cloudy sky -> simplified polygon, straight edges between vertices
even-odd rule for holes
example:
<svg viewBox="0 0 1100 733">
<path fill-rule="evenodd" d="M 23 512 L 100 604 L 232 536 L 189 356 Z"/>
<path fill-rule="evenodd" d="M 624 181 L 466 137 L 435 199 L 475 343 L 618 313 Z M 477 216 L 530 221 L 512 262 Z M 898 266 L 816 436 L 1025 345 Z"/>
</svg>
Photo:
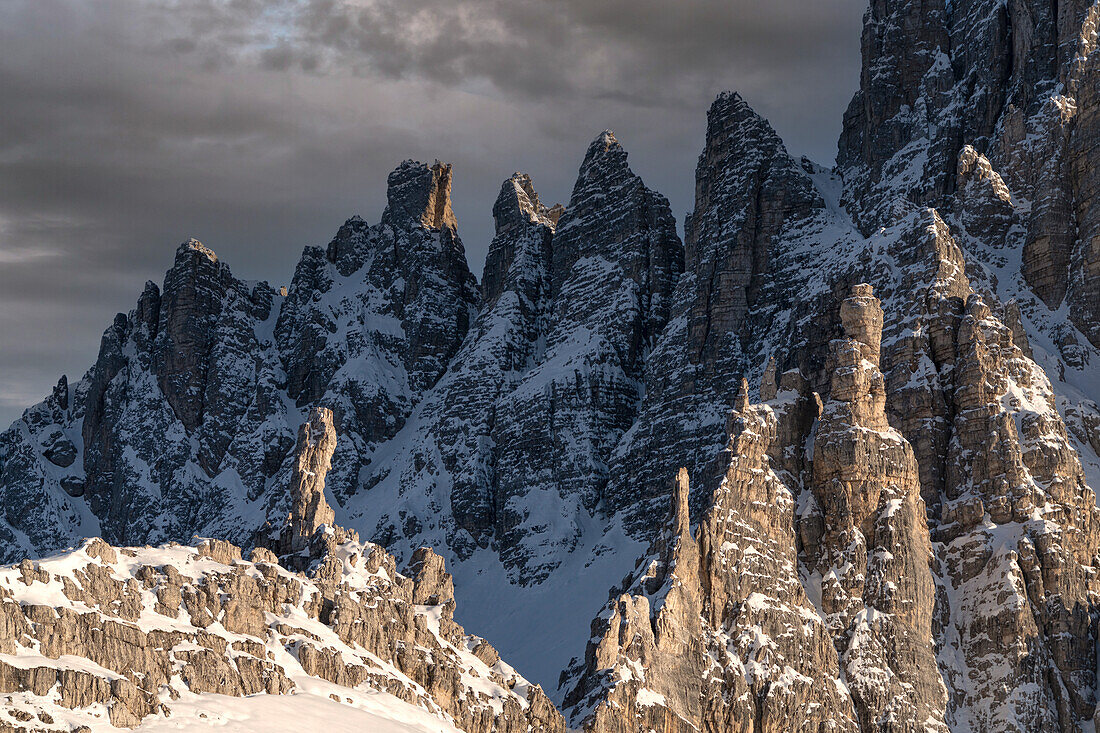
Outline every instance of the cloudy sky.
<svg viewBox="0 0 1100 733">
<path fill-rule="evenodd" d="M 454 203 L 471 268 L 480 275 L 491 231 L 491 206 L 502 180 L 518 169 L 531 174 L 544 202 L 567 201 L 584 149 L 600 130 L 613 128 L 645 182 L 669 197 L 679 220 L 692 206 L 694 164 L 703 142 L 706 109 L 716 92 L 735 88 L 778 129 L 792 152 L 832 164 L 843 110 L 858 83 L 860 22 L 866 0 L 3 0 L 0 14 L 0 428 L 46 394 L 61 372 L 76 380 L 94 360 L 101 334 L 115 312 L 131 309 L 147 278 L 160 282 L 178 243 L 193 235 L 215 250 L 238 276 L 287 284 L 303 245 L 325 245 L 342 221 L 354 213 L 376 222 L 384 204 L 386 174 L 403 158 L 454 163 Z"/>
</svg>

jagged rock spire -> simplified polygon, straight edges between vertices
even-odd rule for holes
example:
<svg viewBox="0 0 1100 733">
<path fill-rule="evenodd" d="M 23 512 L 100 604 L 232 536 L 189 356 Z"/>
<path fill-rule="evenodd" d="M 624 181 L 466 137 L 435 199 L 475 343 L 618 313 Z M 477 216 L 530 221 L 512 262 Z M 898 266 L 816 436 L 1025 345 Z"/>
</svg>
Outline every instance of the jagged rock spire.
<svg viewBox="0 0 1100 733">
<path fill-rule="evenodd" d="M 827 631 L 802 588 L 795 551 L 793 494 L 770 465 L 770 451 L 778 434 L 786 434 L 801 398 L 792 391 L 788 407 L 749 405 L 744 385 L 732 415 L 724 478 L 693 538 L 689 532 L 687 470 L 681 468 L 673 485 L 669 524 L 621 591 L 617 590 L 595 623 L 584 662 L 576 662 L 562 679 L 565 712 L 574 726 L 583 723 L 588 733 L 610 733 L 633 730 L 831 730 L 848 733 L 859 730 L 850 698 L 840 681 L 838 661 Z"/>
<path fill-rule="evenodd" d="M 681 467 L 677 473 L 674 485 L 671 513 L 672 517 L 671 528 L 674 535 L 679 536 L 690 536 L 690 515 L 688 510 L 689 488 L 689 475 L 687 467 Z"/>
<path fill-rule="evenodd" d="M 572 725 L 593 733 L 654 729 L 687 730 L 699 720 L 703 688 L 699 685 L 706 667 L 701 611 L 703 599 L 700 583 L 698 546 L 691 534 L 687 512 L 688 472 L 682 468 L 671 483 L 671 499 L 665 527 L 650 549 L 649 557 L 639 558 L 635 574 L 627 578 L 623 588 L 614 590 L 604 612 L 592 623 L 592 633 L 583 662 L 577 659 L 562 675 L 559 686 L 564 689 L 564 712 Z M 634 669 L 645 670 L 643 678 L 632 673 Z"/>
<path fill-rule="evenodd" d="M 883 311 L 869 284 L 858 284 L 852 287 L 850 296 L 841 302 L 839 314 L 846 338 L 834 340 L 831 344 L 831 360 L 835 365 L 832 373 L 830 399 L 843 403 L 850 412 L 853 424 L 877 430 L 884 430 L 889 427 L 885 411 L 886 390 L 884 377 L 879 368 L 880 348 L 883 319 Z"/>
<path fill-rule="evenodd" d="M 769 357 L 767 365 L 761 378 L 760 391 L 761 400 L 766 401 L 773 400 L 776 396 L 778 391 L 777 372 L 777 366 L 775 356 L 773 355 Z"/>
<path fill-rule="evenodd" d="M 647 593 L 657 594 L 661 587 L 670 582 L 669 576 L 675 573 L 680 583 L 687 583 L 681 590 L 697 597 L 698 571 L 698 546 L 691 533 L 691 523 L 689 507 L 690 481 L 688 468 L 681 467 L 672 481 L 667 514 L 661 534 L 651 549 L 651 553 L 657 556 L 658 562 L 645 582 Z"/>
<path fill-rule="evenodd" d="M 558 207 L 548 210 L 542 205 L 530 176 L 517 172 L 503 182 L 493 210 L 496 232 L 487 252 L 482 288 L 483 306 L 460 349 L 433 390 L 430 405 L 418 416 L 419 426 L 415 437 L 402 445 L 398 455 L 377 464 L 368 484 L 384 481 L 383 491 L 393 486 L 399 496 L 410 496 L 415 505 L 389 507 L 378 532 L 400 536 L 411 527 L 413 536 L 402 542 L 406 554 L 415 552 L 426 536 L 439 537 L 460 557 L 487 547 L 507 520 L 501 509 L 506 500 L 493 489 L 499 449 L 493 449 L 493 428 L 511 417 L 501 413 L 500 402 L 538 362 L 548 334 L 551 308 L 550 295 L 551 244 Z M 446 506 L 450 511 L 423 511 L 426 506 Z M 400 517 L 416 516 L 416 523 Z"/>
<path fill-rule="evenodd" d="M 387 207 L 384 217 L 399 226 L 415 221 L 430 229 L 448 229 L 454 232 L 457 228 L 457 221 L 451 206 L 452 166 L 436 160 L 431 166 L 416 161 L 405 160 L 388 176 Z"/>
<path fill-rule="evenodd" d="M 531 177 L 524 173 L 516 172 L 502 184 L 501 190 L 493 207 L 494 224 L 497 236 L 509 233 L 514 227 L 529 223 L 541 223 L 552 229 L 564 208 L 558 203 L 549 208 L 543 205 L 536 191 Z"/>
<path fill-rule="evenodd" d="M 332 411 L 326 408 L 313 408 L 308 418 L 299 429 L 295 463 L 290 489 L 292 504 L 289 517 L 289 523 L 292 539 L 292 552 L 304 548 L 316 530 L 325 525 L 333 525 L 336 516 L 325 497 L 325 477 L 331 466 L 331 459 L 336 447 L 337 440 Z"/>
<path fill-rule="evenodd" d="M 69 410 L 69 401 L 70 393 L 67 375 L 63 374 L 59 379 L 52 392 L 49 398 L 54 406 L 63 411 Z"/>
<path fill-rule="evenodd" d="M 739 383 L 733 406 L 733 411 L 737 413 L 743 413 L 748 409 L 749 403 L 749 391 L 748 380 L 742 376 Z"/>
<path fill-rule="evenodd" d="M 269 548 L 288 566 L 303 569 L 332 551 L 334 547 L 348 540 L 358 541 L 358 534 L 335 525 L 335 512 L 328 503 L 325 493 L 325 481 L 337 443 L 337 436 L 332 410 L 315 406 L 299 428 L 294 457 L 294 465 L 289 488 L 289 513 L 281 525 L 266 525 L 254 539 L 257 546 Z"/>
<path fill-rule="evenodd" d="M 537 307 L 539 299 L 547 299 L 549 294 L 540 292 L 541 288 L 532 291 L 530 286 L 549 285 L 548 279 L 551 262 L 551 237 L 563 209 L 559 203 L 548 209 L 539 199 L 530 176 L 517 172 L 504 181 L 493 208 L 495 235 L 489 247 L 484 268 L 482 291 L 485 307 L 489 309 L 509 286 L 521 290 L 532 307 Z M 513 264 L 518 264 L 518 268 L 513 271 Z"/>
<path fill-rule="evenodd" d="M 191 431 L 201 423 L 206 392 L 207 361 L 213 334 L 211 326 L 221 311 L 229 274 L 213 251 L 194 238 L 179 245 L 173 267 L 166 273 L 164 288 L 160 301 L 161 314 L 159 320 L 165 338 L 157 343 L 154 353 L 154 368 L 157 372 L 162 390 L 185 428 Z"/>
<path fill-rule="evenodd" d="M 946 731 L 947 693 L 934 656 L 932 621 L 937 594 L 929 564 L 932 551 L 913 450 L 905 438 L 888 424 L 885 412 L 885 383 L 878 367 L 883 311 L 869 284 L 857 284 L 839 307 L 845 337 L 831 342 L 832 383 L 830 396 L 818 422 L 813 445 L 812 494 L 823 516 L 820 523 L 807 520 L 803 548 L 813 572 L 821 574 L 821 608 L 845 667 L 847 680 L 862 730 L 880 729 L 889 720 L 923 720 L 930 730 Z"/>
<path fill-rule="evenodd" d="M 653 353 L 646 374 L 645 402 L 638 426 L 628 434 L 626 443 L 615 450 L 608 492 L 612 508 L 626 511 L 626 526 L 648 533 L 652 530 L 647 519 L 662 502 L 666 477 L 684 462 L 692 468 L 696 489 L 713 490 L 707 465 L 726 442 L 725 418 L 737 394 L 740 378 L 751 373 L 756 379 L 756 349 L 772 353 L 779 341 L 770 345 L 758 335 L 771 326 L 771 307 L 788 301 L 799 286 L 783 287 L 782 238 L 795 228 L 808 233 L 823 227 L 828 212 L 810 174 L 829 176 L 816 167 L 793 160 L 770 124 L 733 91 L 719 95 L 708 110 L 706 139 L 696 165 L 694 211 L 685 226 L 685 270 L 674 293 L 669 323 Z M 705 498 L 697 497 L 696 513 L 705 505 Z M 818 239 L 807 234 L 807 246 Z M 770 287 L 774 297 L 761 295 Z"/>
<path fill-rule="evenodd" d="M 880 347 L 883 323 L 883 311 L 879 301 L 874 295 L 872 285 L 862 283 L 853 286 L 849 297 L 841 302 L 839 314 L 846 337 L 855 341 L 859 344 L 862 357 L 877 367 L 879 363 Z"/>
<path fill-rule="evenodd" d="M 696 202 L 685 244 L 687 268 L 698 276 L 689 314 L 689 336 L 692 355 L 696 361 L 719 360 L 724 352 L 726 362 L 737 355 L 741 327 L 760 290 L 771 266 L 770 245 L 788 220 L 800 220 L 824 205 L 803 171 L 797 167 L 774 129 L 735 92 L 720 93 L 709 110 L 706 142 L 696 167 Z"/>
<path fill-rule="evenodd" d="M 574 265 L 581 259 L 597 256 L 625 269 L 627 275 L 643 290 L 647 307 L 646 340 L 653 339 L 667 318 L 671 295 L 677 276 L 683 269 L 683 246 L 675 232 L 675 223 L 667 199 L 657 192 L 647 188 L 641 178 L 630 169 L 626 151 L 611 131 L 605 130 L 589 145 L 579 170 L 568 207 L 559 221 L 553 254 L 553 294 L 556 301 L 555 310 L 567 313 L 578 294 L 567 288 Z"/>
<path fill-rule="evenodd" d="M 584 521 L 548 522 L 524 498 L 530 495 L 561 496 L 568 514 L 597 511 L 607 480 L 611 449 L 634 420 L 641 396 L 639 389 L 649 352 L 669 317 L 671 295 L 683 266 L 683 250 L 667 198 L 647 187 L 628 164 L 626 150 L 607 130 L 592 142 L 580 167 L 569 204 L 556 223 L 551 244 L 549 327 L 545 336 L 545 350 L 517 388 L 498 403 L 492 439 L 498 450 L 493 495 L 499 529 L 496 539 L 507 565 L 517 568 L 524 583 L 541 577 L 558 562 L 547 558 L 549 547 L 573 547 Z"/>
</svg>

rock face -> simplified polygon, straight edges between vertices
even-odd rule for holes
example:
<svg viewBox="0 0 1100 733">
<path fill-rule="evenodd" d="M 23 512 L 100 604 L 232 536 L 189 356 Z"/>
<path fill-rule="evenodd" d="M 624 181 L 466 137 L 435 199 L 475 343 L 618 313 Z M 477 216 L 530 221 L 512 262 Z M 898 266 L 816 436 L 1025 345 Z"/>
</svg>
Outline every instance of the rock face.
<svg viewBox="0 0 1100 733">
<path fill-rule="evenodd" d="M 501 402 L 542 356 L 550 322 L 551 242 L 561 207 L 546 208 L 539 200 L 529 176 L 518 173 L 504 182 L 493 210 L 496 234 L 489 248 L 482 291 L 485 305 L 446 373 L 394 441 L 396 455 L 371 474 L 361 506 L 355 502 L 348 503 L 353 520 L 393 545 L 407 538 L 408 552 L 434 535 L 463 558 L 488 545 L 495 538 L 498 516 L 492 493 L 496 464 L 493 430 L 500 419 Z M 425 513 L 422 509 L 426 499 L 436 511 Z"/>
<path fill-rule="evenodd" d="M 960 320 L 957 339 L 954 435 L 949 448 L 948 483 L 939 530 L 944 546 L 944 582 L 954 598 L 955 610 L 945 638 L 948 647 L 965 652 L 969 674 L 959 670 L 953 680 L 958 691 L 966 691 L 958 707 L 993 730 L 1075 729 L 1095 708 L 1095 622 L 1084 618 L 1096 604 L 1097 514 L 1095 494 L 1084 481 L 1076 453 L 1069 446 L 1067 432 L 1053 405 L 1047 381 L 1013 343 L 1010 330 L 995 319 L 979 295 L 971 295 Z M 1013 663 L 1005 666 L 990 648 L 988 630 L 998 628 L 1006 654 Z M 1049 658 L 1048 671 L 1040 674 L 1025 659 Z M 1011 691 L 1005 703 L 991 704 L 995 686 Z"/>
<path fill-rule="evenodd" d="M 614 450 L 608 496 L 611 509 L 625 513 L 627 525 L 640 528 L 651 526 L 648 518 L 663 505 L 665 478 L 685 462 L 705 496 L 715 489 L 713 478 L 703 470 L 725 444 L 724 424 L 741 376 L 756 366 L 772 349 L 754 336 L 794 299 L 795 293 L 779 285 L 790 277 L 774 242 L 785 230 L 802 230 L 807 237 L 830 234 L 825 202 L 804 168 L 787 154 L 778 134 L 735 93 L 720 94 L 708 113 L 707 140 L 696 170 L 696 208 L 686 224 L 686 269 L 673 294 L 670 321 L 651 353 L 645 379 L 645 398 L 639 419 Z"/>
<path fill-rule="evenodd" d="M 297 454 L 291 482 L 292 509 L 290 515 L 290 523 L 296 543 L 312 536 L 321 526 L 334 524 L 335 516 L 324 495 L 325 477 L 330 467 L 331 458 L 336 446 L 336 435 L 331 411 L 324 408 L 316 408 L 299 430 Z"/>
<path fill-rule="evenodd" d="M 564 721 L 538 687 L 525 682 L 483 639 L 467 635 L 452 619 L 454 596 L 440 558 L 426 549 L 417 555 L 407 577 L 396 571 L 394 559 L 378 546 L 349 541 L 335 545 L 306 575 L 282 568 L 268 550 L 257 549 L 250 562 L 242 561 L 239 547 L 214 539 L 193 547 L 115 548 L 95 538 L 77 550 L 40 563 L 28 561 L 0 570 L 0 694 L 0 719 L 6 730 L 71 730 L 53 722 L 134 728 L 149 716 L 171 716 L 175 703 L 206 692 L 232 696 L 286 694 L 321 685 L 337 702 L 357 703 L 368 689 L 396 697 L 468 733 L 515 731 L 564 733 Z"/>
<path fill-rule="evenodd" d="M 1094 242 L 1097 218 L 1093 166 L 1085 164 L 1095 144 L 1096 129 L 1092 79 L 1097 73 L 1096 8 L 1085 2 L 1052 5 L 1027 1 L 1005 4 L 982 0 L 961 3 L 872 2 L 864 23 L 862 85 L 846 113 L 837 162 L 845 178 L 847 206 L 866 234 L 887 223 L 908 207 L 930 205 L 954 214 L 975 239 L 975 249 L 1002 250 L 1000 263 L 994 254 L 986 260 L 996 267 L 1005 267 L 1004 250 L 1014 251 L 1004 292 L 1026 293 L 1028 315 L 1039 321 L 1065 301 L 1070 321 L 1094 347 L 1099 345 L 1100 262 Z M 1001 201 L 976 202 L 966 179 L 976 157 L 990 173 L 981 176 L 1002 191 Z M 1055 339 L 1067 363 L 1078 360 L 1077 349 L 1066 349 L 1064 336 Z M 1003 222 L 998 237 L 985 237 L 991 219 Z M 1063 317 L 1048 327 L 1066 327 Z"/>
<path fill-rule="evenodd" d="M 387 207 L 379 224 L 370 227 L 358 217 L 348 220 L 325 250 L 306 248 L 275 326 L 275 336 L 287 380 L 286 393 L 301 408 L 316 404 L 333 409 L 342 439 L 334 456 L 330 487 L 339 502 L 359 490 L 361 469 L 370 465 L 377 447 L 397 434 L 419 400 L 439 380 L 464 338 L 480 301 L 475 279 L 468 269 L 450 203 L 451 167 L 437 163 L 432 167 L 406 160 L 388 178 Z"/>
<path fill-rule="evenodd" d="M 603 498 L 611 452 L 621 435 L 632 425 L 640 405 L 647 358 L 669 316 L 670 297 L 682 267 L 683 250 L 667 200 L 647 187 L 627 165 L 626 152 L 610 132 L 604 132 L 589 146 L 568 206 L 558 221 L 553 239 L 550 277 L 552 321 L 539 362 L 501 402 L 492 438 L 499 451 L 492 490 L 504 563 L 517 566 L 524 581 L 542 579 L 579 540 L 584 516 L 594 513 Z M 535 509 L 544 499 L 560 505 L 564 523 Z"/>
<path fill-rule="evenodd" d="M 937 668 L 932 635 L 935 589 L 931 568 L 932 552 L 914 453 L 905 438 L 889 425 L 885 410 L 885 380 L 878 368 L 883 312 L 869 285 L 858 284 L 841 304 L 840 315 L 845 337 L 831 342 L 832 375 L 830 397 L 825 404 L 814 431 L 809 503 L 803 512 L 802 549 L 821 609 L 841 656 L 860 726 L 865 731 L 906 727 L 900 721 L 922 721 L 926 730 L 945 730 L 946 690 Z"/>
<path fill-rule="evenodd" d="M 1097 541 L 1095 496 L 1084 483 L 1054 409 L 1034 403 L 1048 387 L 978 295 L 971 295 L 958 327 L 953 436 L 947 454 L 947 488 L 930 531 L 914 449 L 888 419 L 886 380 L 879 368 L 884 313 L 869 284 L 857 284 L 838 309 L 843 336 L 830 342 L 830 397 L 823 403 L 798 370 L 769 376 L 768 401 L 752 406 L 743 381 L 728 424 L 730 443 L 717 459 L 725 473 L 692 537 L 688 512 L 686 469 L 680 472 L 669 523 L 594 623 L 586 655 L 562 675 L 565 710 L 571 722 L 594 732 L 636 730 L 1080 730 L 1090 724 L 1095 704 L 1095 624 Z M 1048 660 L 1040 673 L 1034 660 Z"/>
<path fill-rule="evenodd" d="M 611 449 L 633 422 L 641 401 L 647 356 L 669 316 L 671 294 L 682 268 L 682 248 L 666 198 L 649 189 L 628 166 L 626 153 L 612 133 L 604 132 L 588 147 L 568 208 L 546 208 L 537 198 L 530 178 L 518 173 L 504 183 L 493 212 L 497 230 L 488 255 L 483 289 L 486 305 L 448 371 L 394 445 L 392 459 L 371 479 L 376 485 L 353 510 L 354 521 L 407 552 L 427 537 L 438 538 L 463 558 L 492 543 L 515 581 L 526 584 L 542 581 L 576 545 L 603 501 Z M 385 513 L 378 517 L 378 496 L 394 496 Z M 443 511 L 423 512 L 424 502 Z"/>
<path fill-rule="evenodd" d="M 826 623 L 811 603 L 800 581 L 794 519 L 798 476 L 768 464 L 777 437 L 806 430 L 816 414 L 817 402 L 786 389 L 777 402 L 750 406 L 743 390 L 730 420 L 731 438 L 722 458 L 727 464 L 725 475 L 693 538 L 687 508 L 687 470 L 681 469 L 674 489 L 671 516 L 652 550 L 596 620 L 584 660 L 563 675 L 565 710 L 572 723 L 593 732 L 641 730 L 708 731 L 776 730 L 860 730 Z"/>
</svg>

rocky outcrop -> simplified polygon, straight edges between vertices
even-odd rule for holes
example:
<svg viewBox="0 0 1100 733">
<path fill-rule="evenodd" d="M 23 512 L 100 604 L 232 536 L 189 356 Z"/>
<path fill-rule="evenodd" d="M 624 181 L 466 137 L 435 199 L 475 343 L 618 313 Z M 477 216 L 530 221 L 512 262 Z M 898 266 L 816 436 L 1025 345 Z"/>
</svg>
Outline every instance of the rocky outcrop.
<svg viewBox="0 0 1100 733">
<path fill-rule="evenodd" d="M 564 733 L 563 720 L 545 696 L 507 666 L 484 640 L 467 635 L 452 619 L 454 600 L 441 560 L 426 549 L 415 558 L 408 578 L 397 572 L 393 558 L 378 546 L 349 541 L 335 545 L 308 575 L 283 569 L 268 550 L 255 550 L 251 562 L 242 561 L 240 548 L 214 539 L 194 547 L 114 548 L 97 539 L 68 554 L 37 563 L 27 561 L 0 571 L 0 692 L 7 694 L 0 710 L 8 730 L 40 730 L 43 722 L 62 715 L 94 726 L 104 710 L 115 727 L 135 727 L 149 716 L 169 716 L 180 694 L 282 695 L 319 680 L 331 683 L 350 704 L 367 689 L 396 696 L 470 733 L 528 731 Z"/>
<path fill-rule="evenodd" d="M 671 510 L 650 558 L 640 558 L 635 574 L 620 591 L 612 590 L 610 601 L 594 623 L 585 658 L 562 676 L 562 686 L 567 688 L 564 705 L 573 727 L 585 722 L 587 730 L 688 730 L 700 719 L 703 676 L 707 666 L 701 614 L 702 594 L 699 582 L 699 547 L 691 534 L 687 507 L 688 475 L 684 468 L 673 483 Z"/>
<path fill-rule="evenodd" d="M 281 524 L 264 526 L 255 543 L 269 548 L 287 564 L 292 567 L 306 565 L 315 553 L 301 553 L 310 549 L 311 539 L 325 527 L 343 535 L 346 531 L 335 526 L 335 513 L 325 497 L 325 478 L 331 466 L 331 458 L 338 443 L 331 410 L 314 407 L 308 419 L 299 429 L 294 468 L 291 478 L 289 495 L 290 507 L 289 514 Z M 352 538 L 357 540 L 358 536 L 353 533 Z"/>
<path fill-rule="evenodd" d="M 925 730 L 945 730 L 947 694 L 935 660 L 932 624 L 936 595 L 931 566 L 933 558 L 915 457 L 909 443 L 887 421 L 885 380 L 878 368 L 883 312 L 869 285 L 859 283 L 839 308 L 845 337 L 831 342 L 832 380 L 830 394 L 815 428 L 810 485 L 812 500 L 800 514 L 802 551 L 824 618 L 843 661 L 845 676 L 862 730 L 906 730 L 919 721 Z"/>
<path fill-rule="evenodd" d="M 105 717 L 116 727 L 137 727 L 147 716 L 170 716 L 180 696 L 308 693 L 324 682 L 337 691 L 330 698 L 354 706 L 365 689 L 395 697 L 469 733 L 564 733 L 564 720 L 538 687 L 521 678 L 484 639 L 468 635 L 454 621 L 454 586 L 441 557 L 424 547 L 414 553 L 406 576 L 398 572 L 395 559 L 376 544 L 360 543 L 355 533 L 336 526 L 325 498 L 325 477 L 337 442 L 332 411 L 317 407 L 301 427 L 289 495 L 291 506 L 285 525 L 269 530 L 246 563 L 238 546 L 214 538 L 192 546 L 114 548 L 96 537 L 77 550 L 42 561 L 0 568 L 0 694 L 0 724 L 7 730 L 55 730 Z"/>
<path fill-rule="evenodd" d="M 797 370 L 779 378 L 769 369 L 768 402 L 752 406 L 743 380 L 727 427 L 730 443 L 717 460 L 727 468 L 693 539 L 689 532 L 684 478 L 672 513 L 677 520 L 657 548 L 679 547 L 696 561 L 670 558 L 666 549 L 633 579 L 631 594 L 615 597 L 595 624 L 585 663 L 572 669 L 565 709 L 575 723 L 585 719 L 594 731 L 653 727 L 664 716 L 684 721 L 685 730 L 794 730 L 832 725 L 839 730 L 910 730 L 916 722 L 925 730 L 946 730 L 947 692 L 937 666 L 932 624 L 936 599 L 931 547 L 914 456 L 908 442 L 887 422 L 885 381 L 878 367 L 883 313 L 869 286 L 859 284 L 839 308 L 845 338 L 832 341 L 832 389 L 824 407 Z M 678 674 L 672 683 L 660 676 L 676 664 L 661 657 L 663 639 L 671 637 L 683 646 L 701 642 L 695 674 Z M 664 599 L 691 597 L 687 612 Z M 659 570 L 671 563 L 679 575 L 670 582 Z"/>
<path fill-rule="evenodd" d="M 299 430 L 297 454 L 291 481 L 291 495 L 292 505 L 289 522 L 294 540 L 292 550 L 303 539 L 309 537 L 322 526 L 334 524 L 335 515 L 324 496 L 325 477 L 330 467 L 331 458 L 336 446 L 336 434 L 331 411 L 324 408 L 315 408 Z"/>
</svg>

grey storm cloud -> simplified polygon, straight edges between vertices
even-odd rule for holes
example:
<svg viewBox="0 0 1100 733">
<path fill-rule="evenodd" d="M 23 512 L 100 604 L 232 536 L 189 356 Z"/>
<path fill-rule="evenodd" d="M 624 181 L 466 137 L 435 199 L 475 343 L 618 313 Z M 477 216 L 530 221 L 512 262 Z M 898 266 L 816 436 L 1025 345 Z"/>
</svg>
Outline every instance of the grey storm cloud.
<svg viewBox="0 0 1100 733">
<path fill-rule="evenodd" d="M 376 221 L 385 201 L 385 175 L 403 158 L 447 160 L 455 165 L 454 202 L 471 269 L 480 272 L 492 230 L 491 206 L 501 181 L 517 169 L 531 173 L 543 199 L 566 201 L 589 139 L 605 128 L 614 129 L 646 182 L 669 197 L 679 216 L 692 208 L 694 164 L 703 142 L 706 107 L 721 89 L 736 89 L 776 126 L 791 150 L 831 163 L 844 109 L 859 80 L 859 28 L 866 0 L 257 0 L 10 0 L 0 5 L 0 408 L 3 425 L 44 395 L 62 372 L 77 379 L 94 360 L 101 333 L 116 312 L 130 310 L 146 279 L 160 281 L 178 243 L 193 235 L 214 248 L 239 276 L 287 284 L 303 245 L 326 243 L 344 218 L 357 213 Z"/>
</svg>

